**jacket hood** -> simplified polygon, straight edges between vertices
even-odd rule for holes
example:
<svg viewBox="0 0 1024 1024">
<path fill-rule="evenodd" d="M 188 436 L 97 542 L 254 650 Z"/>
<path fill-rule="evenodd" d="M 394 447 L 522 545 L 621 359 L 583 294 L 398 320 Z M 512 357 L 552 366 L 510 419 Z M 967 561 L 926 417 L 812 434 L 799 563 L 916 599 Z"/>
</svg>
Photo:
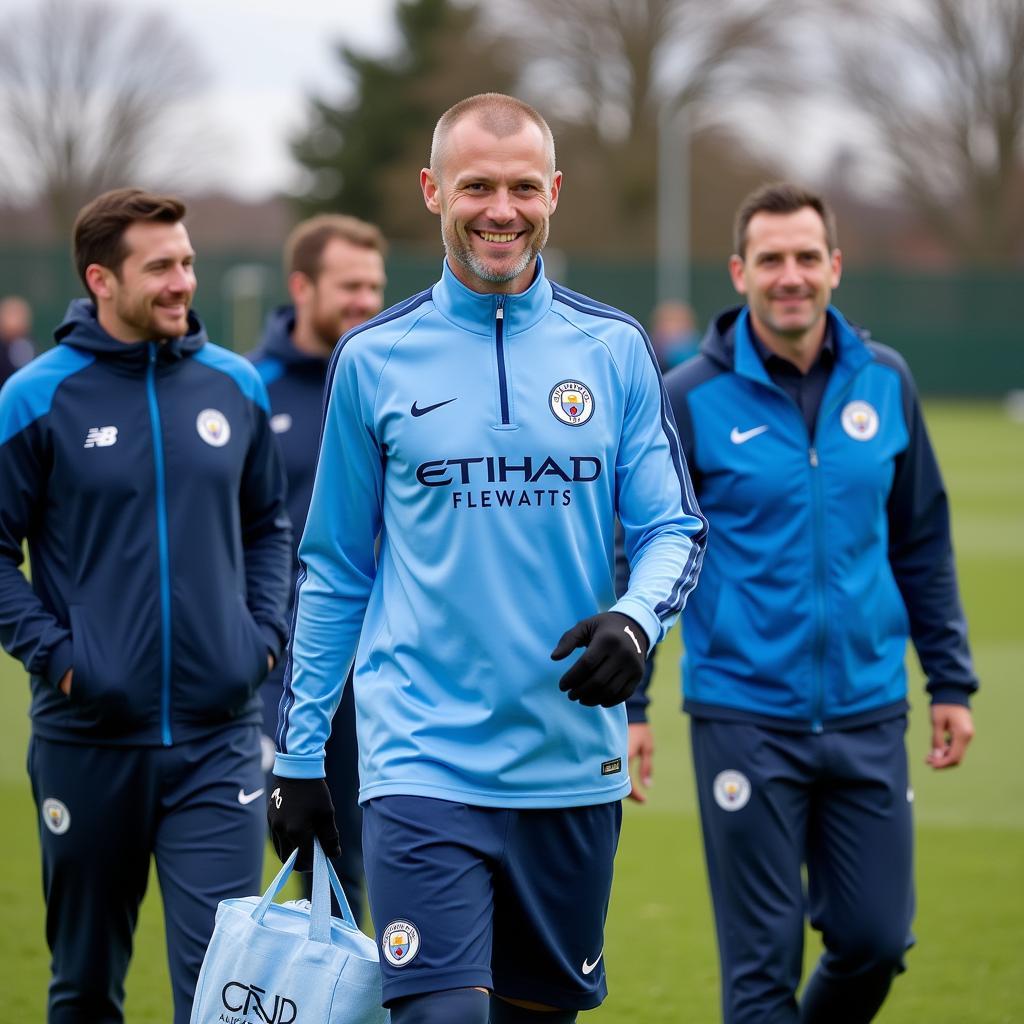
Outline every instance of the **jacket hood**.
<svg viewBox="0 0 1024 1024">
<path fill-rule="evenodd" d="M 293 340 L 296 317 L 294 305 L 284 304 L 271 311 L 267 316 L 260 342 L 249 358 L 273 357 L 286 364 L 295 365 L 311 364 L 323 369 L 330 360 L 330 355 L 317 356 L 301 351 L 295 347 Z"/>
<path fill-rule="evenodd" d="M 98 321 L 95 304 L 89 299 L 76 299 L 70 303 L 63 321 L 54 333 L 55 342 L 95 353 L 101 358 L 115 359 L 129 363 L 137 362 L 144 363 L 148 360 L 148 341 L 122 342 L 110 336 Z M 193 311 L 188 313 L 188 331 L 185 335 L 160 343 L 160 360 L 180 359 L 193 354 L 208 342 L 205 329 Z"/>
<path fill-rule="evenodd" d="M 734 361 L 735 347 L 734 329 L 736 320 L 745 307 L 738 305 L 721 312 L 710 322 L 700 345 L 700 350 L 709 360 L 727 369 L 731 369 Z"/>
</svg>

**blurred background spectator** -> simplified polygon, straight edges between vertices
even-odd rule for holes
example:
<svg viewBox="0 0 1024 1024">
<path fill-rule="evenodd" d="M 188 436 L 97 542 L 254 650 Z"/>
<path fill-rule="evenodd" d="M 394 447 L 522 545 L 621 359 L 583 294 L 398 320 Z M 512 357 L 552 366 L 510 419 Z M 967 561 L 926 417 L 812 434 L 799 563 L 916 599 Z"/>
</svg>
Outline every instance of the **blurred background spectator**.
<svg viewBox="0 0 1024 1024">
<path fill-rule="evenodd" d="M 31 339 L 32 315 L 28 302 L 20 296 L 12 295 L 0 299 L 0 385 L 17 370 L 29 362 L 35 356 L 35 347 Z"/>
<path fill-rule="evenodd" d="M 700 338 L 693 309 L 688 304 L 679 300 L 665 300 L 657 305 L 651 315 L 651 339 L 660 368 L 663 373 L 669 369 L 685 361 L 697 353 L 699 346 Z"/>
</svg>

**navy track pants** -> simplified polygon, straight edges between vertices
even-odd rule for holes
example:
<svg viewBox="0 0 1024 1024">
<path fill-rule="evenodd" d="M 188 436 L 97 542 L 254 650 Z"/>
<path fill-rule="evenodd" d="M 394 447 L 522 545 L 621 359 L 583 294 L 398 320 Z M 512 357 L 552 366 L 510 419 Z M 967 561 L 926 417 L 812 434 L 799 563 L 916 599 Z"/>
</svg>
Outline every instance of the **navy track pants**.
<svg viewBox="0 0 1024 1024">
<path fill-rule="evenodd" d="M 914 906 L 911 802 L 904 737 L 907 719 L 902 717 L 861 728 L 817 734 L 791 733 L 746 723 L 692 719 L 691 736 L 707 865 L 718 936 L 724 1022 L 732 1024 L 866 1024 L 877 1012 L 912 940 L 910 929 Z M 825 951 L 798 1004 L 797 994 L 802 968 L 805 916 L 821 934 Z M 801 872 L 806 867 L 807 893 Z"/>
<path fill-rule="evenodd" d="M 188 1024 L 198 975 L 220 900 L 259 893 L 266 828 L 258 726 L 228 727 L 202 739 L 167 747 L 103 747 L 59 742 L 34 736 L 29 747 L 28 768 L 39 813 L 47 939 L 52 954 L 48 1009 L 48 1024 L 120 1024 L 124 1019 L 124 981 L 132 951 L 133 934 L 154 856 L 162 895 L 173 1002 L 164 1019 Z"/>
</svg>

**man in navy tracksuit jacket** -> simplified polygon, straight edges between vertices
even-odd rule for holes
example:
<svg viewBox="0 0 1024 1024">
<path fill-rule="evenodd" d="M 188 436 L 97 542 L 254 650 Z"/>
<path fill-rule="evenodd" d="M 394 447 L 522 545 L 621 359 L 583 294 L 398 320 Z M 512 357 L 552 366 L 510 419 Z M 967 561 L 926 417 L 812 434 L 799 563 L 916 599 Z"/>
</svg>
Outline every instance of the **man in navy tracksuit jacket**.
<svg viewBox="0 0 1024 1024">
<path fill-rule="evenodd" d="M 691 716 L 694 761 L 721 961 L 724 1018 L 730 1024 L 869 1022 L 878 1010 L 909 944 L 913 905 L 911 811 L 904 737 L 907 708 L 904 656 L 908 635 L 915 642 L 932 702 L 934 768 L 958 764 L 972 732 L 968 695 L 976 688 L 954 569 L 946 495 L 909 371 L 900 356 L 851 326 L 828 301 L 842 269 L 830 214 L 820 199 L 787 184 L 754 192 L 740 209 L 731 275 L 748 305 L 720 314 L 707 333 L 700 356 L 665 377 L 695 491 L 711 528 L 700 588 L 691 599 L 683 621 L 685 708 Z M 825 952 L 798 1005 L 805 911 L 824 938 Z M 801 880 L 802 864 L 808 872 L 806 902 Z"/>
<path fill-rule="evenodd" d="M 29 771 L 40 818 L 47 939 L 53 956 L 48 1015 L 51 1024 L 120 1022 L 134 927 L 154 855 L 163 895 L 176 1024 L 188 1021 L 197 976 L 220 900 L 259 891 L 264 831 L 257 689 L 284 646 L 291 551 L 284 473 L 270 427 L 266 391 L 251 364 L 211 343 L 189 307 L 195 287 L 193 254 L 178 201 L 130 188 L 104 194 L 83 209 L 75 226 L 75 262 L 93 301 L 73 301 L 54 348 L 14 375 L 0 391 L 0 640 L 31 674 L 32 720 Z M 31 563 L 31 585 L 19 570 L 26 539 Z"/>
<path fill-rule="evenodd" d="M 384 257 L 387 246 L 378 228 L 350 216 L 323 214 L 298 224 L 285 244 L 285 263 L 292 302 L 270 314 L 259 348 L 249 355 L 267 389 L 271 405 L 270 425 L 279 442 L 288 478 L 288 507 L 296 547 L 304 528 L 317 462 L 324 387 L 329 359 L 340 337 L 381 311 L 385 281 Z M 337 869 L 356 921 L 361 920 L 364 902 L 361 833 L 362 814 L 358 802 L 358 763 L 352 688 L 347 688 L 334 720 L 326 751 L 325 770 L 342 844 Z M 283 661 L 261 686 L 264 714 L 264 767 L 269 773 L 275 752 L 274 736 L 282 693 Z M 309 897 L 312 875 L 302 875 Z M 297 574 L 299 560 L 293 551 L 293 572 Z"/>
</svg>

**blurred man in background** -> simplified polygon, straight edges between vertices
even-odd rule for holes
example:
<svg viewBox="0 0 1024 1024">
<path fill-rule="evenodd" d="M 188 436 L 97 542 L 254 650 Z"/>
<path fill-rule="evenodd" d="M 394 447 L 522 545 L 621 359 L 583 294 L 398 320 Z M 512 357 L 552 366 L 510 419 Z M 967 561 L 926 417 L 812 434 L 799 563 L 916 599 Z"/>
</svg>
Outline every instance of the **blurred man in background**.
<svg viewBox="0 0 1024 1024">
<path fill-rule="evenodd" d="M 849 324 L 829 302 L 843 266 L 831 213 L 820 198 L 789 184 L 766 186 L 745 199 L 737 215 L 730 278 L 746 304 L 720 313 L 708 331 L 700 356 L 666 375 L 665 381 L 698 498 L 712 530 L 700 587 L 684 615 L 683 681 L 720 954 L 723 1014 L 729 1024 L 864 1024 L 875 1016 L 910 945 L 913 907 L 911 799 L 904 736 L 908 711 L 904 660 L 907 637 L 913 638 L 931 695 L 932 745 L 926 761 L 937 770 L 960 764 L 973 732 L 969 698 L 977 686 L 955 574 L 946 494 L 909 370 L 900 356 Z M 824 940 L 824 953 L 798 1004 L 806 912 Z"/>
<path fill-rule="evenodd" d="M 0 299 L 0 387 L 15 372 L 35 357 L 35 347 L 31 339 L 32 317 L 31 309 L 27 301 L 19 296 L 11 295 Z"/>
<path fill-rule="evenodd" d="M 652 313 L 651 324 L 651 340 L 661 369 L 663 373 L 695 356 L 699 348 L 700 336 L 698 331 L 694 312 L 688 303 L 678 300 L 665 300 L 657 305 Z"/>
<path fill-rule="evenodd" d="M 196 287 L 193 253 L 180 201 L 132 188 L 104 193 L 82 209 L 74 226 L 74 256 L 89 298 L 72 301 L 53 348 L 13 376 L 0 391 L 0 641 L 31 673 L 32 727 L 28 765 L 39 816 L 48 945 L 52 952 L 49 1024 L 110 1024 L 123 1020 L 124 982 L 139 908 L 155 857 L 163 899 L 175 1024 L 189 1021 L 196 982 L 219 901 L 259 891 L 265 832 L 258 687 L 284 648 L 291 551 L 283 466 L 271 431 L 266 391 L 252 365 L 210 342 L 190 307 Z M 32 584 L 19 571 L 27 538 Z"/>
<path fill-rule="evenodd" d="M 323 393 L 329 360 L 340 337 L 381 311 L 385 284 L 385 241 L 377 227 L 349 216 L 324 214 L 298 224 L 286 241 L 284 261 L 291 303 L 272 312 L 259 348 L 250 355 L 269 393 L 272 414 L 270 424 L 280 444 L 288 479 L 288 508 L 297 548 L 305 523 L 316 467 L 323 410 Z M 360 808 L 358 802 L 358 757 L 352 688 L 348 686 L 335 716 L 326 749 L 325 776 L 334 806 L 342 847 L 337 869 L 357 921 L 361 920 L 364 906 Z M 264 709 L 264 769 L 270 772 L 275 751 L 274 740 L 282 691 L 283 663 L 268 677 L 261 690 Z M 302 875 L 308 894 L 312 876 Z M 295 572 L 298 568 L 297 551 L 293 551 Z"/>
</svg>

